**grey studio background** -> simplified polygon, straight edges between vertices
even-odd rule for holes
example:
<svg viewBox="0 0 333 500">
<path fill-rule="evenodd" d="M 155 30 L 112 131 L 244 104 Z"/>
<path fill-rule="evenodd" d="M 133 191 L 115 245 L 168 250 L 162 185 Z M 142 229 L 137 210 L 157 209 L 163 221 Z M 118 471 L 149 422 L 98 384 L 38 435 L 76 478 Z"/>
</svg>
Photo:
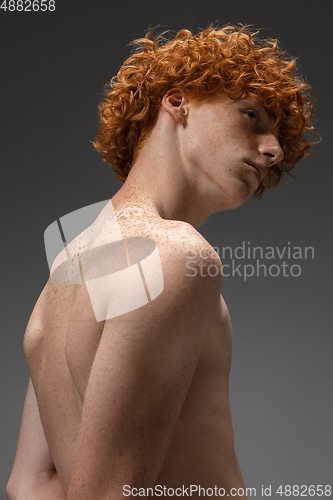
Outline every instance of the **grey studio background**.
<svg viewBox="0 0 333 500">
<path fill-rule="evenodd" d="M 111 198 L 120 185 L 110 168 L 102 162 L 92 145 L 98 128 L 97 107 L 103 88 L 130 53 L 128 42 L 144 35 L 149 26 L 162 25 L 161 29 L 202 28 L 218 19 L 220 25 L 243 22 L 262 29 L 262 36 L 279 37 L 283 48 L 298 58 L 300 70 L 318 94 L 315 121 L 323 141 L 313 148 L 315 155 L 300 162 L 294 171 L 298 179 L 290 179 L 275 191 L 266 193 L 261 201 L 251 199 L 237 210 L 215 214 L 199 230 L 221 254 L 223 247 L 239 248 L 234 265 L 255 265 L 256 259 L 242 255 L 242 247 L 278 247 L 281 257 L 260 260 L 265 266 L 277 265 L 271 274 L 245 278 L 237 273 L 224 279 L 222 290 L 230 311 L 234 330 L 234 348 L 230 390 L 236 449 L 246 486 L 257 488 L 257 497 L 261 498 L 261 486 L 272 485 L 272 498 L 282 498 L 273 492 L 280 485 L 333 485 L 332 329 L 331 325 L 332 239 L 331 229 L 333 172 L 330 152 L 332 68 L 329 62 L 332 49 L 330 19 L 325 13 L 325 1 L 316 1 L 308 11 L 303 3 L 283 0 L 273 6 L 268 2 L 169 1 L 115 2 L 104 0 L 55 0 L 55 12 L 12 12 L 0 10 L 1 84 L 1 207 L 2 213 L 1 278 L 1 397 L 0 498 L 5 499 L 5 487 L 13 463 L 25 394 L 29 377 L 22 350 L 22 340 L 28 319 L 48 276 L 43 237 L 45 228 L 56 219 L 82 207 Z M 296 266 L 292 271 L 300 276 L 283 276 L 282 262 Z M 301 248 L 303 258 L 294 258 L 293 247 Z M 313 247 L 305 258 L 304 247 Z M 224 262 L 232 264 L 228 252 Z"/>
</svg>

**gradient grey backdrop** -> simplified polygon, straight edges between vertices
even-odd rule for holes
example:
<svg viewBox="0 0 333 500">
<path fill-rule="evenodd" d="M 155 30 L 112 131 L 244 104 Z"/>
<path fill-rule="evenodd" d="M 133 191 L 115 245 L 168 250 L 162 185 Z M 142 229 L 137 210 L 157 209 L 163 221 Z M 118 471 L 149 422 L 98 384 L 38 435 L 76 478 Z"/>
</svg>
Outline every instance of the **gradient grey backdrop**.
<svg viewBox="0 0 333 500">
<path fill-rule="evenodd" d="M 4 489 L 13 463 L 28 375 L 22 351 L 22 337 L 32 309 L 48 277 L 43 238 L 44 229 L 57 218 L 79 208 L 111 197 L 120 186 L 112 172 L 100 159 L 89 141 L 94 139 L 97 131 L 97 105 L 104 85 L 117 71 L 129 53 L 128 41 L 143 36 L 149 25 L 177 30 L 184 27 L 202 28 L 217 20 L 222 24 L 242 22 L 263 28 L 262 35 L 280 38 L 283 48 L 299 58 L 299 68 L 318 92 L 316 123 L 323 138 L 311 159 L 301 161 L 295 170 L 298 180 L 291 180 L 259 201 L 250 199 L 242 208 L 213 216 L 199 229 L 214 247 L 238 246 L 244 241 L 257 246 L 311 246 L 315 247 L 315 259 L 291 262 L 302 265 L 302 274 L 297 278 L 288 277 L 225 278 L 222 289 L 232 317 L 234 332 L 234 351 L 231 378 L 231 401 L 237 453 L 246 485 L 259 488 L 272 484 L 275 489 L 281 484 L 333 484 L 332 435 L 333 408 L 332 399 L 332 332 L 330 312 L 332 308 L 332 237 L 331 230 L 333 173 L 330 149 L 332 116 L 331 19 L 325 12 L 327 3 L 322 0 L 309 4 L 284 0 L 274 4 L 266 1 L 232 2 L 180 0 L 131 2 L 56 0 L 56 12 L 24 13 L 0 12 L 1 82 L 1 181 L 2 186 L 1 305 L 1 394 L 0 499 L 5 498 Z"/>
</svg>

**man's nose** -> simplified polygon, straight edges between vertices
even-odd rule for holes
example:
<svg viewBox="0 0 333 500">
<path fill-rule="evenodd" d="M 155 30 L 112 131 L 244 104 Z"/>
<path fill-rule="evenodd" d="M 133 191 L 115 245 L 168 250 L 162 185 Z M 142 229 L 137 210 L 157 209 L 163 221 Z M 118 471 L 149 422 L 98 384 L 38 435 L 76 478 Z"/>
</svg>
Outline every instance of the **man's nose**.
<svg viewBox="0 0 333 500">
<path fill-rule="evenodd" d="M 260 143 L 259 148 L 259 153 L 264 156 L 270 159 L 268 166 L 269 167 L 283 160 L 284 156 L 284 153 L 277 138 L 274 134 L 270 133 L 268 134 L 264 134 Z"/>
</svg>

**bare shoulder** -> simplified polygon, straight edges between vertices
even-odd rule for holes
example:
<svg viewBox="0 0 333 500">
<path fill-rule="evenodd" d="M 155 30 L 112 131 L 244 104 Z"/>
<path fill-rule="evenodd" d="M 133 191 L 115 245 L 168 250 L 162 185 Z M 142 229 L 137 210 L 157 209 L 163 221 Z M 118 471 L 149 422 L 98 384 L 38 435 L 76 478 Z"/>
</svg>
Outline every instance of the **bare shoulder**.
<svg viewBox="0 0 333 500">
<path fill-rule="evenodd" d="M 194 227 L 184 221 L 166 220 L 140 207 L 127 207 L 115 212 L 111 204 L 109 209 L 103 210 L 92 225 L 71 242 L 62 254 L 56 260 L 51 271 L 52 279 L 65 286 L 85 284 L 96 320 L 101 321 L 117 317 L 145 306 L 144 310 L 148 309 L 153 316 L 153 310 L 160 311 L 167 307 L 173 307 L 185 301 L 184 312 L 190 307 L 204 309 L 208 314 L 219 300 L 222 276 L 221 262 L 212 247 Z M 212 265 L 216 268 L 217 272 L 206 274 L 205 269 Z"/>
<path fill-rule="evenodd" d="M 177 318 L 183 317 L 185 321 L 198 316 L 198 322 L 205 324 L 205 331 L 209 331 L 213 319 L 217 316 L 220 303 L 220 294 L 222 275 L 221 271 L 210 275 L 202 272 L 203 267 L 212 264 L 216 265 L 220 271 L 221 263 L 216 253 L 204 237 L 192 226 L 186 222 L 171 220 L 165 220 L 137 207 L 117 212 L 117 221 L 128 250 L 130 263 L 139 262 L 139 258 L 132 259 L 133 251 L 136 244 L 140 248 L 147 244 L 148 249 L 150 242 L 158 257 L 152 266 L 153 259 L 149 259 L 149 267 L 142 265 L 143 274 L 149 289 L 149 280 L 155 284 L 160 280 L 159 294 L 154 294 L 154 300 L 149 301 L 141 310 L 135 312 L 136 319 L 146 314 L 152 321 L 154 317 L 156 322 L 172 313 Z M 137 254 L 144 258 L 145 252 L 138 251 Z M 104 231 L 108 231 L 106 223 Z M 192 266 L 189 272 L 189 262 Z"/>
<path fill-rule="evenodd" d="M 151 212 L 145 210 L 139 207 L 129 207 L 126 209 L 118 212 L 116 217 L 123 236 L 134 234 L 142 237 L 146 237 L 154 239 L 160 248 L 166 252 L 175 253 L 185 256 L 195 252 L 201 259 L 210 258 L 220 261 L 217 254 L 209 243 L 193 226 L 186 222 L 177 220 L 168 220 L 158 217 Z"/>
<path fill-rule="evenodd" d="M 203 273 L 198 271 L 212 264 L 216 265 L 219 272 L 210 274 L 211 281 L 215 281 L 221 284 L 222 276 L 222 265 L 218 255 L 206 239 L 191 225 L 186 222 L 175 220 L 166 220 L 156 216 L 151 213 L 137 207 L 134 209 L 130 209 L 118 213 L 117 218 L 123 237 L 128 239 L 132 236 L 140 238 L 147 238 L 156 243 L 162 262 L 164 270 L 170 274 L 177 273 L 185 279 L 186 277 L 194 277 L 194 273 L 188 273 L 188 265 L 190 261 L 192 265 L 196 270 L 195 276 L 199 279 L 193 281 L 203 281 L 198 278 L 203 277 Z"/>
</svg>

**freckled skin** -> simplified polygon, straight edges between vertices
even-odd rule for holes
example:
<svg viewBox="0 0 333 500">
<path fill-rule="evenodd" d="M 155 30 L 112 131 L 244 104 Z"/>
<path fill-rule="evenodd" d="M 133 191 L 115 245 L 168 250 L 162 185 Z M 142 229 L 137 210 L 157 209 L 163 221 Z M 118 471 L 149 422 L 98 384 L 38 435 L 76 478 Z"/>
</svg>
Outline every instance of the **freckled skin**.
<svg viewBox="0 0 333 500">
<path fill-rule="evenodd" d="M 77 439 L 84 399 L 91 370 L 103 331 L 104 323 L 96 323 L 85 286 L 61 285 L 49 280 L 37 304 L 29 323 L 26 334 L 26 354 L 30 372 L 40 403 L 39 407 L 46 435 L 50 443 L 51 454 L 65 491 L 68 492 L 72 469 L 74 444 Z M 218 320 L 209 332 L 205 341 L 185 400 L 174 427 L 167 451 L 155 483 L 174 487 L 199 483 L 206 488 L 217 485 L 225 488 L 244 487 L 233 445 L 233 435 L 228 396 L 228 381 L 231 362 L 232 334 L 228 310 L 221 295 L 218 305 Z M 178 249 L 181 245 L 188 251 L 199 247 L 204 255 L 210 255 L 215 252 L 202 237 L 190 226 L 182 222 L 160 220 L 153 214 L 139 208 L 121 210 L 117 218 L 122 230 L 128 236 L 144 236 L 154 239 L 160 247 L 166 239 L 171 241 L 170 256 L 173 250 L 172 246 Z M 86 236 L 84 232 L 73 245 L 81 245 Z M 172 268 L 166 260 L 163 267 L 165 275 Z M 221 265 L 217 255 L 214 265 Z M 108 232 L 108 223 L 103 230 Z M 42 328 L 37 330 L 38 323 Z"/>
<path fill-rule="evenodd" d="M 245 160 L 257 162 L 267 168 L 281 160 L 283 156 L 277 137 L 277 131 L 272 128 L 272 121 L 262 106 L 253 98 L 246 96 L 235 101 L 225 95 L 216 95 L 202 103 L 194 103 L 188 118 L 187 126 L 190 137 L 190 147 L 185 141 L 184 154 L 194 168 L 194 172 L 200 172 L 200 185 L 210 191 L 211 211 L 218 211 L 238 207 L 255 192 L 258 187 L 258 180 L 251 170 L 244 165 Z M 258 115 L 257 119 L 250 118 L 247 113 L 252 109 L 256 110 Z"/>
<path fill-rule="evenodd" d="M 199 483 L 202 487 L 245 488 L 234 449 L 232 424 L 229 403 L 229 377 L 232 349 L 232 329 L 227 307 L 220 293 L 222 278 L 221 262 L 209 244 L 195 229 L 213 213 L 239 206 L 254 193 L 268 168 L 282 159 L 283 155 L 269 116 L 256 100 L 246 96 L 235 101 L 222 93 L 203 102 L 189 101 L 180 89 L 172 89 L 164 96 L 156 125 L 134 164 L 124 185 L 105 207 L 93 225 L 69 244 L 70 253 L 75 255 L 90 247 L 94 224 L 100 228 L 98 236 L 105 244 L 112 233 L 113 209 L 123 237 L 146 237 L 154 240 L 159 250 L 164 278 L 164 289 L 160 296 L 149 304 L 114 321 L 96 322 L 85 285 L 61 285 L 50 278 L 37 303 L 30 319 L 25 336 L 25 354 L 36 394 L 46 441 L 34 454 L 37 462 L 43 453 L 55 465 L 51 485 L 60 484 L 68 500 L 122 498 L 122 484 L 146 488 L 158 484 L 174 488 Z M 194 260 L 197 270 L 213 265 L 220 271 L 216 277 L 188 277 L 186 266 L 190 252 L 198 254 Z M 43 476 L 43 489 L 37 472 L 32 488 L 34 500 L 47 500 L 47 485 Z M 21 474 L 29 466 L 24 464 L 24 444 L 18 450 L 15 469 Z M 25 432 L 23 427 L 20 443 L 25 443 Z"/>
</svg>

